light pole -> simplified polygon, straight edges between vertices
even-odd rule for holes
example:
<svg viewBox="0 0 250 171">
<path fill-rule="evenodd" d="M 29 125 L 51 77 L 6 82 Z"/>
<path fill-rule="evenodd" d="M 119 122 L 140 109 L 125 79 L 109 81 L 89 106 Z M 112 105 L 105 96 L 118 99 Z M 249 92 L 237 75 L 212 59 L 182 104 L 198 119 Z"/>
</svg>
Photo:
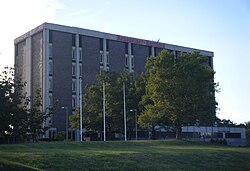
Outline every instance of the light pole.
<svg viewBox="0 0 250 171">
<path fill-rule="evenodd" d="M 131 112 L 135 112 L 135 131 L 136 141 L 138 139 L 137 128 L 137 109 L 130 109 Z"/>
<path fill-rule="evenodd" d="M 66 115 L 65 113 L 66 121 L 66 125 L 65 123 L 66 129 L 66 134 L 65 132 L 66 136 L 66 140 L 68 140 L 68 125 L 69 127 L 68 118 L 68 107 L 63 107 L 65 106 L 61 107 L 61 109 L 65 109 Z"/>
<path fill-rule="evenodd" d="M 127 141 L 127 135 L 126 120 L 126 96 L 125 91 L 126 93 L 125 88 L 125 84 L 123 81 L 123 93 L 124 107 L 124 134 L 125 138 L 124 136 L 125 139 L 123 140 Z"/>
</svg>

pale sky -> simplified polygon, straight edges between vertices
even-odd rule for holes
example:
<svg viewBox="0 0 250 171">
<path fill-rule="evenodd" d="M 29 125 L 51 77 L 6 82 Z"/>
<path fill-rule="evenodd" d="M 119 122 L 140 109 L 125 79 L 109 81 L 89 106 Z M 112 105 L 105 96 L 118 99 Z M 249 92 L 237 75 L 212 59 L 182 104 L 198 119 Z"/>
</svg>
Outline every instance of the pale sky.
<svg viewBox="0 0 250 171">
<path fill-rule="evenodd" d="M 242 123 L 250 121 L 250 1 L 246 0 L 139 0 L 127 0 L 125 1 L 117 0 L 25 0 L 0 0 L 0 19 L 1 23 L 0 32 L 0 71 L 6 65 L 13 66 L 14 62 L 14 39 L 41 24 L 47 22 L 96 30 L 115 34 L 157 41 L 178 45 L 206 50 L 214 51 L 214 57 L 215 81 L 220 83 L 221 92 L 216 95 L 219 106 L 218 117 L 222 119 L 229 119 L 237 123 Z"/>
</svg>

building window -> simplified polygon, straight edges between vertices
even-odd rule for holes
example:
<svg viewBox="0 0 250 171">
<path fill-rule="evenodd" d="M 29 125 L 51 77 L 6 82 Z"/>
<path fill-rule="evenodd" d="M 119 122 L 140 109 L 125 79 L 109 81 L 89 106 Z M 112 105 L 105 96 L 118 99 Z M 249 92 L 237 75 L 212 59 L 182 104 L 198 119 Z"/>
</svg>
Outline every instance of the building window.
<svg viewBox="0 0 250 171">
<path fill-rule="evenodd" d="M 225 137 L 228 138 L 236 138 L 240 139 L 241 137 L 241 133 L 225 133 Z"/>
<path fill-rule="evenodd" d="M 76 80 L 74 78 L 72 81 L 72 92 L 76 92 Z"/>
<path fill-rule="evenodd" d="M 110 40 L 106 39 L 106 51 L 109 51 L 109 41 Z"/>
<path fill-rule="evenodd" d="M 82 35 L 79 35 L 79 47 L 82 47 Z"/>
<path fill-rule="evenodd" d="M 106 60 L 108 66 L 109 64 L 109 53 L 106 54 Z"/>
<path fill-rule="evenodd" d="M 134 56 L 131 56 L 131 68 L 134 69 Z"/>
<path fill-rule="evenodd" d="M 53 85 L 53 81 L 52 77 L 49 77 L 49 91 L 52 91 Z"/>
<path fill-rule="evenodd" d="M 76 51 L 75 47 L 72 47 L 72 60 L 76 60 Z"/>
<path fill-rule="evenodd" d="M 80 63 L 79 68 L 79 76 L 82 77 L 82 65 Z"/>
<path fill-rule="evenodd" d="M 75 47 L 76 45 L 76 35 L 74 34 L 72 34 L 72 47 Z"/>
<path fill-rule="evenodd" d="M 128 55 L 125 55 L 125 67 L 128 67 Z"/>
<path fill-rule="evenodd" d="M 173 50 L 169 49 L 166 50 L 170 53 L 173 53 Z"/>
<path fill-rule="evenodd" d="M 52 58 L 53 53 L 52 44 L 50 42 L 49 47 L 49 58 Z"/>
<path fill-rule="evenodd" d="M 152 47 L 149 46 L 148 49 L 148 57 L 152 56 Z"/>
<path fill-rule="evenodd" d="M 177 59 L 181 56 L 181 52 L 180 51 L 176 51 L 175 55 L 175 59 Z"/>
<path fill-rule="evenodd" d="M 100 38 L 99 41 L 99 50 L 102 51 L 103 51 L 103 38 Z"/>
<path fill-rule="evenodd" d="M 131 55 L 134 55 L 134 47 L 132 43 L 131 44 Z"/>
<path fill-rule="evenodd" d="M 75 76 L 76 74 L 76 68 L 75 64 L 72 64 L 72 76 Z"/>
<path fill-rule="evenodd" d="M 72 108 L 75 109 L 76 107 L 76 97 L 74 96 L 72 96 Z"/>
<path fill-rule="evenodd" d="M 154 57 L 157 57 L 157 49 L 158 48 L 154 47 Z"/>
<path fill-rule="evenodd" d="M 49 30 L 49 43 L 52 43 L 52 30 Z"/>
<path fill-rule="evenodd" d="M 100 64 L 103 64 L 103 52 L 100 52 Z"/>
<path fill-rule="evenodd" d="M 212 57 L 208 56 L 208 64 L 211 68 L 212 66 Z"/>
<path fill-rule="evenodd" d="M 81 63 L 82 59 L 82 48 L 80 48 L 79 51 L 79 60 Z"/>
<path fill-rule="evenodd" d="M 51 59 L 49 62 L 49 75 L 53 75 L 53 63 Z"/>
<path fill-rule="evenodd" d="M 53 97 L 51 93 L 49 96 L 49 105 L 52 106 L 53 106 Z"/>
<path fill-rule="evenodd" d="M 125 43 L 125 54 L 128 54 L 128 43 Z"/>
</svg>

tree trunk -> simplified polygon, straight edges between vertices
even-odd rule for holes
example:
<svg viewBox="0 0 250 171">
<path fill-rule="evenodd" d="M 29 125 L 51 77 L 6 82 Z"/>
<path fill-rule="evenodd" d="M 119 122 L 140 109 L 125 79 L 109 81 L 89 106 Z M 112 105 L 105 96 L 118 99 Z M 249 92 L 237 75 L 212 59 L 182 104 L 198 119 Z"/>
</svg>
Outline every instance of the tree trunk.
<svg viewBox="0 0 250 171">
<path fill-rule="evenodd" d="M 178 140 L 182 139 L 182 128 L 180 123 L 178 122 L 176 125 L 176 139 L 180 139 Z"/>
</svg>

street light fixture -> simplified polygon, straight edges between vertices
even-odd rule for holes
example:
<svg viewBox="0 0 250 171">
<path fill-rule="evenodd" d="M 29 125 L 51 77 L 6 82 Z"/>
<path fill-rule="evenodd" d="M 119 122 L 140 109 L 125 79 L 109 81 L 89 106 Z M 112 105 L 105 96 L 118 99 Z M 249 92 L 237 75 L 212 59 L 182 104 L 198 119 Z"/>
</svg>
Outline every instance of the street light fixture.
<svg viewBox="0 0 250 171">
<path fill-rule="evenodd" d="M 65 113 L 66 121 L 66 125 L 65 123 L 66 130 L 66 134 L 65 132 L 66 136 L 66 140 L 68 140 L 68 131 L 69 123 L 68 119 L 69 121 L 68 116 L 68 107 L 63 107 L 65 106 L 61 107 L 61 109 L 65 109 L 66 115 Z"/>
<path fill-rule="evenodd" d="M 136 139 L 135 137 L 136 141 L 138 139 L 137 128 L 137 109 L 130 109 L 131 112 L 135 112 L 135 131 Z"/>
</svg>

